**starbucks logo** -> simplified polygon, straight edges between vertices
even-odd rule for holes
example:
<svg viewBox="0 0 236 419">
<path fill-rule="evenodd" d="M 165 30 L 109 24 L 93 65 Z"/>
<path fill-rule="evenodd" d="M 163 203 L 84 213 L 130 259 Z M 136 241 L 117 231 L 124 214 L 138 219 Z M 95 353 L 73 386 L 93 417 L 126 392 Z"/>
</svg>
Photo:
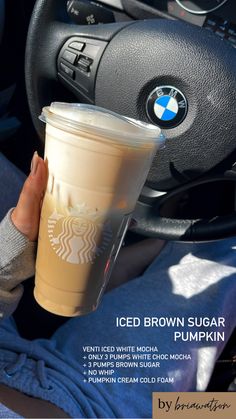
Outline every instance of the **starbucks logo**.
<svg viewBox="0 0 236 419">
<path fill-rule="evenodd" d="M 69 209 L 69 215 L 62 215 L 55 210 L 48 219 L 48 235 L 52 248 L 61 259 L 69 263 L 76 264 L 84 264 L 93 262 L 95 258 L 103 252 L 109 243 L 112 237 L 112 232 L 109 220 L 104 222 L 104 214 L 92 210 L 85 206 L 85 203 Z"/>
</svg>

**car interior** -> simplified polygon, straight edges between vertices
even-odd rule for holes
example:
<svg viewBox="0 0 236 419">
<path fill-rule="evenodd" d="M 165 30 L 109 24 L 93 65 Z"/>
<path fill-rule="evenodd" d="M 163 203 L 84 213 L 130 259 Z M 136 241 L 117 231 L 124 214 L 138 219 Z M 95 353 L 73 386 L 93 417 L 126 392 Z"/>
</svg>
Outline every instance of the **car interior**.
<svg viewBox="0 0 236 419">
<path fill-rule="evenodd" d="M 235 193 L 236 163 L 235 135 L 236 129 L 236 4 L 234 0 L 26 0 L 0 0 L 0 44 L 2 63 L 0 70 L 0 151 L 26 175 L 29 171 L 31 158 L 36 149 L 42 157 L 44 146 L 44 125 L 39 119 L 42 107 L 54 101 L 87 103 L 96 105 L 127 116 L 160 126 L 165 139 L 165 145 L 156 155 L 134 213 L 135 225 L 127 234 L 125 244 L 133 243 L 147 237 L 157 237 L 162 239 L 189 242 L 220 240 L 236 234 L 236 197 Z M 236 349 L 234 333 L 217 363 L 208 390 L 213 391 L 226 391 L 235 376 L 235 363 Z M 164 117 L 154 106 L 164 95 L 172 101 L 172 115 Z M 21 303 L 16 311 L 20 320 L 27 314 L 30 306 Z M 43 337 L 50 335 L 50 330 L 65 320 L 52 317 L 48 330 Z M 28 302 L 31 298 L 32 286 L 28 284 L 24 297 Z M 19 319 L 19 328 L 26 337 L 33 339 L 35 335 L 27 334 Z M 41 310 L 36 315 L 39 329 L 43 314 Z"/>
</svg>

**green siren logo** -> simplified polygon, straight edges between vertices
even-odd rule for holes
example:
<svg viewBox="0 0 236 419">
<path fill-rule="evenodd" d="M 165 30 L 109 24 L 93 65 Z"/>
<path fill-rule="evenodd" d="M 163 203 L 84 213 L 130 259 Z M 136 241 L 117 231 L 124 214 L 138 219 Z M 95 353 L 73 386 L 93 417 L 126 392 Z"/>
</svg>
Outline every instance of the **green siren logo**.
<svg viewBox="0 0 236 419">
<path fill-rule="evenodd" d="M 112 237 L 112 231 L 109 221 L 104 220 L 104 213 L 92 210 L 83 203 L 68 209 L 68 215 L 62 215 L 55 210 L 48 219 L 48 236 L 53 249 L 60 258 L 68 263 L 77 264 L 84 264 L 93 262 L 95 258 L 103 252 L 109 243 Z"/>
</svg>

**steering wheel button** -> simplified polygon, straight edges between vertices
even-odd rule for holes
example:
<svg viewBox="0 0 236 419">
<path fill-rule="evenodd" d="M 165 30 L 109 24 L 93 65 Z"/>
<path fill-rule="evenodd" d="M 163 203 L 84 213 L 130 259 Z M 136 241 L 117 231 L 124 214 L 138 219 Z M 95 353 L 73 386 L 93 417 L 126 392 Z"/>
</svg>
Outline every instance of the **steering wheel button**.
<svg viewBox="0 0 236 419">
<path fill-rule="evenodd" d="M 93 60 L 87 57 L 83 56 L 82 55 L 79 59 L 77 64 L 79 69 L 87 73 L 90 71 L 90 67 L 93 61 Z"/>
<path fill-rule="evenodd" d="M 61 70 L 65 73 L 68 74 L 66 75 L 73 79 L 74 77 L 74 72 L 71 68 L 67 66 L 62 62 L 61 61 L 60 66 Z"/>
<path fill-rule="evenodd" d="M 82 51 L 85 45 L 85 44 L 81 42 L 77 42 L 75 41 L 69 44 L 70 49 L 71 48 L 79 51 Z"/>
<path fill-rule="evenodd" d="M 75 63 L 77 56 L 76 54 L 71 52 L 67 50 L 66 49 L 63 53 L 62 58 L 64 59 L 73 65 Z"/>
</svg>

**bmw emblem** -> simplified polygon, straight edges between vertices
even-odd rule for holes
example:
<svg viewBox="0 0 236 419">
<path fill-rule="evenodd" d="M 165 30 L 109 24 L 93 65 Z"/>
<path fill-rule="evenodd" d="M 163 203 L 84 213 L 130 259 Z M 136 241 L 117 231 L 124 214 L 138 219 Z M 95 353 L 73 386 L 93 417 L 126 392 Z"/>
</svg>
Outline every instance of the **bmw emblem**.
<svg viewBox="0 0 236 419">
<path fill-rule="evenodd" d="M 187 110 L 187 101 L 184 95 L 176 88 L 172 86 L 158 86 L 151 92 L 147 99 L 146 108 L 147 114 L 151 122 L 163 128 L 173 128 L 180 124 L 186 116 Z"/>
</svg>

